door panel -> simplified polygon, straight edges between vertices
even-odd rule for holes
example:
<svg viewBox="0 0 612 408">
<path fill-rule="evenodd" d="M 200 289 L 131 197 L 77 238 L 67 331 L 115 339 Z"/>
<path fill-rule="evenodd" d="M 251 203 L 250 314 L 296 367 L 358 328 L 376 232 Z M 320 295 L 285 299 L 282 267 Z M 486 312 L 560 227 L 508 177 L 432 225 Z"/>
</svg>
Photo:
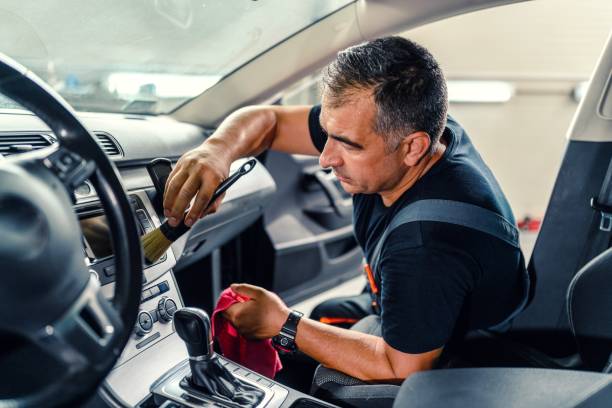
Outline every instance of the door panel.
<svg viewBox="0 0 612 408">
<path fill-rule="evenodd" d="M 296 303 L 353 277 L 360 273 L 361 251 L 353 235 L 352 220 L 352 201 L 350 195 L 343 191 L 333 175 L 321 169 L 318 164 L 319 158 L 270 152 L 266 159 L 266 166 L 274 178 L 277 185 L 277 193 L 264 213 L 264 224 L 273 248 L 272 290 L 278 293 L 289 304 Z"/>
</svg>

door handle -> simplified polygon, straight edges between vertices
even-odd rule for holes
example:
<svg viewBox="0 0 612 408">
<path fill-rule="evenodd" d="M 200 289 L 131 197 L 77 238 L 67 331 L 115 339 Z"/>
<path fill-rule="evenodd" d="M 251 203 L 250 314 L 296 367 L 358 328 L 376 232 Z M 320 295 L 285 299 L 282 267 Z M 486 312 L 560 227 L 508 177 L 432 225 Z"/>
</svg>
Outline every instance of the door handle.
<svg viewBox="0 0 612 408">
<path fill-rule="evenodd" d="M 344 193 L 334 173 L 318 168 L 315 171 L 304 171 L 305 179 L 309 182 L 315 181 L 321 189 L 322 189 L 335 213 L 342 218 L 350 217 L 352 213 L 352 198 Z"/>
</svg>

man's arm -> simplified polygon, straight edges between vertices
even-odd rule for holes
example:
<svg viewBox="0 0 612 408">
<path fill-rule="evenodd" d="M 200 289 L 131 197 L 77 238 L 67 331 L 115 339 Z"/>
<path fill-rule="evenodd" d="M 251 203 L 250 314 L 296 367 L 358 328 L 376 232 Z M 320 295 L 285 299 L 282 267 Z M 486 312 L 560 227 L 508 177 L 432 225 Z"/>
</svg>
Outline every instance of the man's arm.
<svg viewBox="0 0 612 408">
<path fill-rule="evenodd" d="M 311 141 L 308 125 L 308 116 L 311 106 L 254 106 L 240 109 L 227 117 L 213 134 L 200 146 L 184 154 L 180 159 L 167 180 L 164 198 L 164 213 L 172 226 L 179 223 L 188 205 L 195 195 L 195 200 L 186 218 L 186 224 L 190 225 L 198 219 L 204 216 L 204 209 L 216 187 L 228 176 L 230 164 L 241 157 L 257 155 L 269 148 L 283 152 L 316 155 L 320 154 Z M 208 212 L 215 212 L 222 198 L 221 197 Z"/>
<path fill-rule="evenodd" d="M 382 337 L 327 325 L 310 319 L 301 319 L 297 329 L 296 343 L 299 349 L 325 366 L 365 381 L 400 381 L 416 372 L 431 369 L 441 353 L 442 348 L 419 354 L 404 353 L 393 348 L 386 343 Z"/>
<path fill-rule="evenodd" d="M 401 381 L 414 372 L 431 369 L 441 353 L 442 348 L 419 354 L 410 354 L 393 349 L 380 337 L 327 325 L 302 317 L 297 330 L 296 344 L 301 351 L 328 367 L 365 381 Z M 262 288 L 246 284 L 233 284 L 232 289 L 237 293 L 250 297 L 249 301 L 236 304 L 226 310 L 224 316 L 229 319 L 242 335 L 252 338 L 269 338 L 278 334 L 289 313 L 289 309 L 277 295 Z"/>
</svg>

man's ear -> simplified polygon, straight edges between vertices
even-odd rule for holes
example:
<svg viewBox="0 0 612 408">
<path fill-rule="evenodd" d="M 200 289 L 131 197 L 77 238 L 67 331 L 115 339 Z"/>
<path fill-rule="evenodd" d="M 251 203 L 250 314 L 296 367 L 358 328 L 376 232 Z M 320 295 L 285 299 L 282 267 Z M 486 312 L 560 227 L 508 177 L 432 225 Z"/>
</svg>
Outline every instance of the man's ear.
<svg viewBox="0 0 612 408">
<path fill-rule="evenodd" d="M 427 153 L 431 144 L 431 140 L 427 132 L 417 131 L 406 136 L 402 141 L 400 147 L 404 156 L 404 163 L 408 166 L 416 166 Z"/>
</svg>

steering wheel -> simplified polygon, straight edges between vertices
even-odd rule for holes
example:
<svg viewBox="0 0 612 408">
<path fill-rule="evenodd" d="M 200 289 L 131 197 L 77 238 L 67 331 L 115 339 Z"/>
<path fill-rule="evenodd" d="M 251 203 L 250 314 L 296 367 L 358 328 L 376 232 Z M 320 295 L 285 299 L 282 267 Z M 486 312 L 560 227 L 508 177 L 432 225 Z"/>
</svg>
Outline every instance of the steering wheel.
<svg viewBox="0 0 612 408">
<path fill-rule="evenodd" d="M 35 407 L 55 405 L 76 405 L 93 396 L 118 359 L 128 340 L 138 313 L 142 281 L 142 254 L 135 219 L 117 170 L 67 103 L 38 77 L 5 55 L 0 54 L 0 92 L 34 113 L 48 125 L 58 139 L 57 144 L 35 151 L 0 159 L 0 320 L 0 407 Z M 109 301 L 101 294 L 99 280 L 89 273 L 85 260 L 81 231 L 73 205 L 73 190 L 87 178 L 96 190 L 109 224 L 116 265 L 115 297 Z"/>
</svg>

